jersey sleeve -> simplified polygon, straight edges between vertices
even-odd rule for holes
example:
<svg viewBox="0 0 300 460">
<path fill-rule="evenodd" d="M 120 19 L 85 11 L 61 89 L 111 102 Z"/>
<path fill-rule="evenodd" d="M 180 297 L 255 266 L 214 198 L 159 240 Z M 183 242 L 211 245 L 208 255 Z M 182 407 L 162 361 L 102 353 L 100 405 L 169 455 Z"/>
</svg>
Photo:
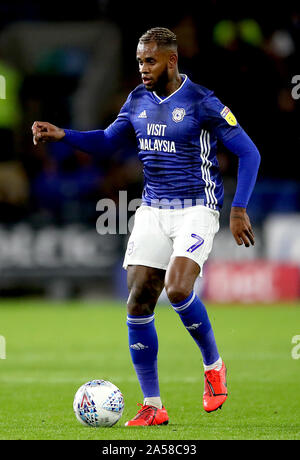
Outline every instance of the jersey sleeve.
<svg viewBox="0 0 300 460">
<path fill-rule="evenodd" d="M 257 148 L 250 138 L 239 124 L 230 109 L 226 106 L 211 92 L 202 102 L 204 113 L 205 121 L 209 130 L 211 130 L 227 149 L 239 157 L 239 162 L 237 182 L 236 192 L 231 206 L 242 207 L 247 207 L 250 198 L 255 184 L 260 163 L 260 154 Z"/>
<path fill-rule="evenodd" d="M 239 158 L 238 174 L 236 192 L 232 204 L 235 207 L 242 207 L 246 208 L 254 188 L 256 180 L 261 159 L 260 154 L 256 146 L 247 134 L 243 130 L 240 134 L 229 140 L 224 141 L 224 146 Z"/>
<path fill-rule="evenodd" d="M 209 130 L 213 132 L 220 141 L 225 141 L 231 139 L 242 131 L 242 129 L 235 117 L 229 108 L 222 103 L 212 92 L 209 96 L 206 96 L 201 105 L 205 121 Z"/>
</svg>

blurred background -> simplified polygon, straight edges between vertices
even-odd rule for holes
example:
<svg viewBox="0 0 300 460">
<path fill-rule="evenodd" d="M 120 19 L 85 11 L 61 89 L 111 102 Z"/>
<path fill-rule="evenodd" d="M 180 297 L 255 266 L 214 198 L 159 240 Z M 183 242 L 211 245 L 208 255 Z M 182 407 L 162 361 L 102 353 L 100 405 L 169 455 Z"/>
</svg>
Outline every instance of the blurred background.
<svg viewBox="0 0 300 460">
<path fill-rule="evenodd" d="M 140 83 L 135 55 L 137 40 L 147 29 L 157 26 L 169 27 L 177 33 L 179 44 L 179 69 L 194 81 L 213 90 L 225 105 L 229 106 L 260 151 L 262 159 L 258 180 L 248 210 L 256 235 L 256 245 L 249 249 L 237 247 L 229 230 L 229 212 L 236 185 L 237 159 L 220 144 L 218 157 L 224 180 L 225 198 L 221 219 L 221 229 L 215 240 L 214 248 L 198 288 L 204 298 L 216 302 L 263 302 L 298 301 L 300 294 L 300 192 L 298 158 L 300 151 L 299 117 L 300 101 L 300 69 L 299 65 L 300 9 L 295 1 L 263 10 L 253 2 L 237 7 L 234 3 L 212 0 L 177 4 L 173 2 L 123 2 L 111 0 L 85 0 L 85 4 L 53 1 L 49 3 L 31 1 L 1 0 L 0 10 L 0 296 L 45 296 L 51 298 L 89 297 L 126 299 L 126 273 L 121 267 L 127 240 L 127 235 L 99 235 L 95 229 L 99 214 L 95 206 L 100 199 L 109 198 L 118 204 L 120 190 L 127 190 L 129 200 L 140 197 L 143 185 L 142 170 L 135 151 L 128 149 L 116 152 L 112 157 L 90 156 L 60 143 L 33 146 L 30 126 L 36 120 L 47 121 L 61 127 L 85 130 L 105 128 L 115 119 L 129 92 Z"/>
</svg>

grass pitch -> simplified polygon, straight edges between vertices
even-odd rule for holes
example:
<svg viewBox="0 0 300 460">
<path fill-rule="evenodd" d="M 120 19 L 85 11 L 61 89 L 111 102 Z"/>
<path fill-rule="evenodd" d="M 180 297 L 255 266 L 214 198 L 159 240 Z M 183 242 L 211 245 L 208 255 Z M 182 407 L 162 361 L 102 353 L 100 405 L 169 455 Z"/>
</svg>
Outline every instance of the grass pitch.
<svg viewBox="0 0 300 460">
<path fill-rule="evenodd" d="M 142 397 L 130 359 L 127 343 L 126 311 L 124 306 L 116 302 L 75 302 L 55 303 L 34 300 L 0 301 L 0 334 L 6 339 L 6 359 L 0 360 L 0 439 L 13 440 L 80 440 L 191 440 L 214 439 L 300 439 L 300 360 L 292 359 L 292 337 L 300 334 L 300 307 L 295 305 L 259 306 L 221 306 L 207 305 L 220 352 L 228 368 L 228 384 L 229 396 L 221 411 L 208 414 L 202 409 L 203 371 L 200 353 L 171 307 L 158 306 L 156 312 L 156 325 L 159 338 L 159 368 L 161 395 L 170 417 L 169 426 L 142 428 L 125 428 L 124 422 L 135 415 Z M 113 428 L 92 428 L 82 426 L 75 418 L 72 407 L 74 394 L 81 384 L 96 378 L 107 379 L 118 385 L 125 397 L 125 409 L 121 420 Z"/>
</svg>

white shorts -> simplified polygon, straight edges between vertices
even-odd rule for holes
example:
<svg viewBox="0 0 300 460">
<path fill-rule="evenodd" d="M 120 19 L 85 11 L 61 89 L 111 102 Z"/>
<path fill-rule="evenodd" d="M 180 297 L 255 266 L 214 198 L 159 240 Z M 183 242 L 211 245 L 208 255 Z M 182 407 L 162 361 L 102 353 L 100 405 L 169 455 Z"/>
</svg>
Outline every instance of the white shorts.
<svg viewBox="0 0 300 460">
<path fill-rule="evenodd" d="M 166 270 L 171 258 L 179 256 L 183 257 L 187 257 L 195 261 L 200 266 L 200 276 L 202 276 L 203 264 L 207 259 L 212 247 L 214 237 L 219 229 L 219 212 L 200 205 L 190 207 L 181 209 L 161 209 L 149 206 L 142 206 L 136 211 L 133 230 L 128 241 L 123 267 L 127 269 L 128 265 L 141 265 Z"/>
</svg>

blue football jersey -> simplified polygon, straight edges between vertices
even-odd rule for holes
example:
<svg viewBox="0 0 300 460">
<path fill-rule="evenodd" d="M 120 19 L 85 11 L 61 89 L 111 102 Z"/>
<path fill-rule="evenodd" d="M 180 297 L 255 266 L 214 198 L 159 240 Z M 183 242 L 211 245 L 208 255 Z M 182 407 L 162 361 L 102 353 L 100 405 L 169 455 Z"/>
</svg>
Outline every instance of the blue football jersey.
<svg viewBox="0 0 300 460">
<path fill-rule="evenodd" d="M 133 132 L 136 136 L 138 155 L 143 164 L 144 179 L 143 204 L 150 205 L 170 203 L 176 206 L 178 202 L 185 206 L 202 204 L 212 209 L 218 210 L 222 207 L 224 192 L 217 157 L 217 140 L 226 141 L 238 134 L 242 129 L 228 107 L 224 106 L 211 90 L 192 82 L 186 75 L 182 75 L 182 84 L 176 91 L 167 97 L 161 98 L 154 92 L 150 92 L 145 89 L 144 85 L 140 85 L 130 93 L 116 120 L 105 131 L 109 137 L 121 139 Z"/>
</svg>

